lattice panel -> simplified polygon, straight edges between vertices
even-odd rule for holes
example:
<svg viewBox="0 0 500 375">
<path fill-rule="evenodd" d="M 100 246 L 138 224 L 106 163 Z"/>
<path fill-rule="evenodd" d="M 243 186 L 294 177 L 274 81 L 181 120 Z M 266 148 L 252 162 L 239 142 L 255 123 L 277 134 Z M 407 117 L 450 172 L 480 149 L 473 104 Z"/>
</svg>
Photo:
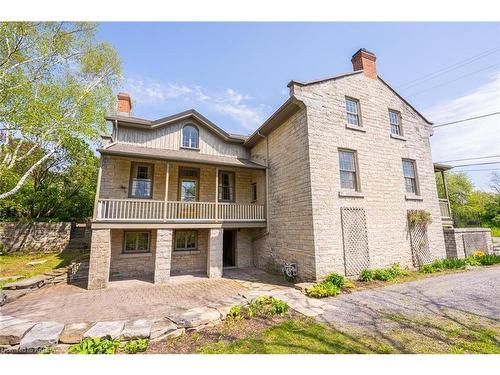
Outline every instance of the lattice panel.
<svg viewBox="0 0 500 375">
<path fill-rule="evenodd" d="M 463 233 L 462 235 L 464 247 L 465 256 L 470 256 L 473 252 L 478 251 L 482 251 L 486 253 L 488 252 L 488 246 L 486 238 L 483 233 Z"/>
<path fill-rule="evenodd" d="M 427 233 L 427 227 L 424 225 L 416 225 L 412 226 L 409 221 L 408 221 L 412 254 L 413 265 L 416 267 L 426 264 L 430 263 L 432 259 L 431 258 Z M 407 213 L 410 214 L 411 210 Z"/>
<path fill-rule="evenodd" d="M 365 211 L 361 208 L 341 208 L 342 229 L 343 237 L 344 251 L 345 271 L 347 276 L 358 275 L 362 271 L 369 268 L 369 253 L 367 232 Z"/>
</svg>

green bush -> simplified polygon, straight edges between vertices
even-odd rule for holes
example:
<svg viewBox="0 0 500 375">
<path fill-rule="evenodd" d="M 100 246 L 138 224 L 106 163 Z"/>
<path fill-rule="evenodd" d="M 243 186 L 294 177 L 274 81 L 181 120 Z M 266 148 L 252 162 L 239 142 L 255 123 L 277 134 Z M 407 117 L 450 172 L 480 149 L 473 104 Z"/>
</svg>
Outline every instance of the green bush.
<svg viewBox="0 0 500 375">
<path fill-rule="evenodd" d="M 279 299 L 275 298 L 271 296 L 261 296 L 254 300 L 249 303 L 247 310 L 248 317 L 251 318 L 256 315 L 259 316 L 272 316 L 276 315 L 285 316 L 286 312 L 288 311 L 289 307 L 287 303 Z"/>
<path fill-rule="evenodd" d="M 307 289 L 306 294 L 311 297 L 316 298 L 321 298 L 338 295 L 340 292 L 340 288 L 331 282 L 321 282 L 323 283 L 316 284 L 312 287 Z"/>
<path fill-rule="evenodd" d="M 226 316 L 226 318 L 233 319 L 241 319 L 242 317 L 242 306 L 238 305 L 232 307 L 231 308 Z"/>
<path fill-rule="evenodd" d="M 343 276 L 336 273 L 331 273 L 327 275 L 324 281 L 324 282 L 328 282 L 333 284 L 339 289 L 344 287 L 346 282 L 346 278 Z"/>
<path fill-rule="evenodd" d="M 71 354 L 115 354 L 121 346 L 120 341 L 116 339 L 112 340 L 108 338 L 102 339 L 95 337 L 83 339 L 80 343 L 72 345 L 68 351 Z"/>
<path fill-rule="evenodd" d="M 139 339 L 129 341 L 124 345 L 123 349 L 126 353 L 131 354 L 135 354 L 139 352 L 144 352 L 147 348 L 149 344 L 149 340 L 145 339 Z"/>
<path fill-rule="evenodd" d="M 484 266 L 485 265 L 492 265 L 500 263 L 500 255 L 492 254 L 486 254 L 486 255 L 479 257 L 476 258 L 479 263 Z"/>
<path fill-rule="evenodd" d="M 373 280 L 373 271 L 366 269 L 362 271 L 359 278 L 361 281 L 368 282 L 372 280 Z"/>
<path fill-rule="evenodd" d="M 377 269 L 373 271 L 373 278 L 374 280 L 387 281 L 393 279 L 394 277 L 391 272 L 387 269 Z"/>
</svg>

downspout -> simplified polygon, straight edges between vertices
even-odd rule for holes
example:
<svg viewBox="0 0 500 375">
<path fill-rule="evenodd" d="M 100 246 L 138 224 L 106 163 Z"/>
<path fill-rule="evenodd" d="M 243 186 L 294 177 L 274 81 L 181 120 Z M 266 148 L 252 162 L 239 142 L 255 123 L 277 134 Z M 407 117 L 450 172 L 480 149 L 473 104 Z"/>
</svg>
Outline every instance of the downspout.
<svg viewBox="0 0 500 375">
<path fill-rule="evenodd" d="M 258 135 L 266 140 L 266 164 L 265 177 L 266 199 L 266 203 L 265 207 L 266 213 L 266 231 L 259 236 L 258 235 L 259 238 L 265 236 L 269 235 L 269 175 L 268 177 L 269 171 L 269 149 L 268 136 L 265 136 L 260 133 L 260 131 L 256 131 Z"/>
</svg>

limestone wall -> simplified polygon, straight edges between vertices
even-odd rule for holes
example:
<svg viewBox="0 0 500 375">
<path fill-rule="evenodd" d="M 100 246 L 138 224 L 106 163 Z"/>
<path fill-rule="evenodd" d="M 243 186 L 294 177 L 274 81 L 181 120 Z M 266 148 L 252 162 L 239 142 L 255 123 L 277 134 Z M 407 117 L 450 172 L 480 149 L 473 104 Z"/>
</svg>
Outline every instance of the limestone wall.
<svg viewBox="0 0 500 375">
<path fill-rule="evenodd" d="M 446 249 L 446 254 L 447 258 L 463 258 L 470 255 L 475 251 L 482 251 L 486 253 L 490 253 L 493 252 L 491 234 L 491 230 L 487 228 L 444 228 L 444 237 Z"/>
<path fill-rule="evenodd" d="M 35 223 L 0 223 L 0 251 L 4 253 L 23 252 L 59 252 L 65 249 L 70 240 L 71 226 L 70 222 L 51 223 L 43 222 Z"/>
</svg>

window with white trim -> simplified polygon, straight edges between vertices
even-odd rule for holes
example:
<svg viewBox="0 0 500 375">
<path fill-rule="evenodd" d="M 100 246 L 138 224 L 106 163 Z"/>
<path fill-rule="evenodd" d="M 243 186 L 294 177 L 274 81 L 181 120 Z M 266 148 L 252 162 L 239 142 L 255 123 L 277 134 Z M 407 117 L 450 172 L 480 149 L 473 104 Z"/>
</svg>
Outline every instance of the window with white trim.
<svg viewBox="0 0 500 375">
<path fill-rule="evenodd" d="M 175 233 L 175 251 L 189 251 L 197 249 L 197 234 L 198 234 L 196 230 L 176 230 Z"/>
<path fill-rule="evenodd" d="M 234 202 L 235 182 L 235 173 L 233 172 L 219 171 L 219 202 Z"/>
<path fill-rule="evenodd" d="M 124 240 L 123 253 L 146 253 L 150 251 L 150 231 L 126 231 L 124 234 Z"/>
<path fill-rule="evenodd" d="M 403 173 L 405 181 L 405 188 L 407 193 L 418 194 L 417 177 L 415 164 L 414 160 L 407 159 L 403 159 L 402 161 Z"/>
<path fill-rule="evenodd" d="M 346 98 L 347 123 L 350 125 L 357 126 L 361 126 L 360 115 L 359 105 L 359 101 L 355 99 L 350 98 Z"/>
<path fill-rule="evenodd" d="M 357 171 L 356 152 L 348 150 L 339 150 L 339 163 L 340 177 L 341 189 L 348 189 L 358 191 L 358 180 Z"/>
<path fill-rule="evenodd" d="M 185 148 L 198 149 L 199 147 L 199 131 L 197 127 L 193 125 L 186 125 L 183 127 L 182 134 L 182 147 Z"/>
<path fill-rule="evenodd" d="M 152 198 L 152 186 L 153 166 L 152 164 L 132 163 L 131 166 L 130 196 L 132 198 Z"/>
<path fill-rule="evenodd" d="M 389 117 L 391 130 L 391 134 L 396 135 L 402 135 L 401 122 L 401 116 L 399 112 L 393 110 L 389 110 Z"/>
</svg>

